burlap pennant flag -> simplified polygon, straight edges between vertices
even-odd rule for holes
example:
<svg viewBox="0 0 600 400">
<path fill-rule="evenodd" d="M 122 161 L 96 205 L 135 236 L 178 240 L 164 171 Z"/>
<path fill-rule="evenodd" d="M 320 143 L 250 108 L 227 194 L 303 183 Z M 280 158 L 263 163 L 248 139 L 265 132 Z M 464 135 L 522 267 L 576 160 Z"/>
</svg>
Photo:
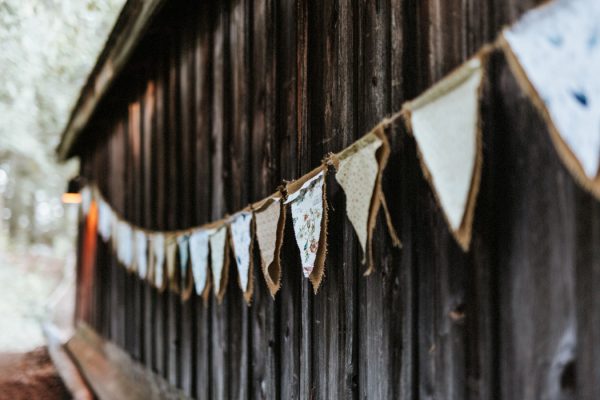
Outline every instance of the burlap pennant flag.
<svg viewBox="0 0 600 400">
<path fill-rule="evenodd" d="M 148 240 L 146 235 L 144 231 L 140 230 L 136 230 L 134 233 L 135 247 L 135 261 L 137 273 L 139 278 L 143 280 L 147 279 L 148 271 Z"/>
<path fill-rule="evenodd" d="M 165 290 L 167 281 L 166 277 L 165 260 L 165 236 L 161 233 L 154 233 L 150 236 L 150 240 L 152 252 L 152 281 L 155 287 L 161 291 Z"/>
<path fill-rule="evenodd" d="M 177 250 L 179 262 L 179 284 L 182 300 L 185 301 L 190 297 L 194 289 L 194 283 L 193 276 L 190 270 L 189 242 L 190 236 L 189 234 L 183 234 L 177 237 Z"/>
<path fill-rule="evenodd" d="M 300 252 L 303 274 L 311 281 L 315 293 L 317 293 L 324 274 L 324 265 L 327 248 L 327 207 L 325 185 L 326 167 L 321 167 L 295 182 L 288 184 L 287 189 L 289 196 L 286 203 L 291 203 L 293 225 L 297 244 Z"/>
<path fill-rule="evenodd" d="M 387 163 L 390 151 L 388 142 L 382 124 L 351 146 L 340 153 L 331 157 L 337 172 L 335 176 L 346 195 L 346 211 L 349 219 L 357 235 L 364 255 L 363 263 L 367 262 L 368 267 L 364 275 L 368 275 L 374 270 L 374 262 L 372 252 L 372 237 L 377 215 L 382 203 L 386 204 L 381 186 L 381 175 Z M 389 232 L 396 246 L 401 245 L 391 224 L 391 219 L 387 215 Z"/>
<path fill-rule="evenodd" d="M 239 280 L 239 284 L 244 294 L 244 298 L 248 304 L 252 300 L 253 283 L 252 252 L 253 238 L 252 221 L 253 223 L 252 213 L 247 211 L 243 211 L 232 216 L 229 224 L 231 235 L 231 243 L 237 267 Z"/>
<path fill-rule="evenodd" d="M 114 216 L 111 208 L 103 199 L 99 199 L 98 204 L 99 208 L 98 223 L 98 232 L 104 242 L 108 242 L 111 236 L 112 232 L 113 220 Z"/>
<path fill-rule="evenodd" d="M 211 266 L 214 289 L 214 293 L 219 303 L 222 302 L 226 289 L 229 271 L 229 250 L 227 247 L 227 228 L 224 224 L 214 232 L 209 238 L 211 259 Z"/>
<path fill-rule="evenodd" d="M 280 197 L 272 197 L 257 205 L 254 214 L 256 231 L 256 235 L 259 247 L 261 260 L 261 268 L 266 282 L 270 292 L 273 297 L 280 288 L 281 282 L 280 250 L 282 246 L 286 215 L 286 205 L 282 202 Z"/>
<path fill-rule="evenodd" d="M 165 244 L 167 275 L 167 285 L 169 289 L 176 293 L 179 293 L 179 278 L 177 275 L 178 270 L 177 265 L 177 251 L 178 245 L 176 236 L 172 234 L 166 235 Z"/>
<path fill-rule="evenodd" d="M 558 0 L 526 13 L 518 23 L 503 32 L 501 43 L 512 71 L 523 89 L 529 96 L 548 124 L 552 140 L 562 161 L 580 184 L 600 199 L 600 80 L 598 76 L 600 69 L 600 2 L 584 0 Z"/>
<path fill-rule="evenodd" d="M 209 258 L 209 238 L 212 231 L 203 229 L 199 229 L 191 234 L 189 240 L 189 248 L 192 271 L 196 294 L 203 297 L 206 302 L 209 293 L 210 285 L 210 281 L 208 272 Z"/>
<path fill-rule="evenodd" d="M 455 238 L 464 251 L 468 250 L 470 244 L 473 218 L 476 199 L 479 188 L 482 160 L 481 137 L 479 114 L 479 99 L 483 73 L 481 59 L 477 57 L 472 59 L 416 99 L 406 104 L 405 108 L 409 113 L 409 125 L 418 147 L 418 153 L 422 168 Z"/>
<path fill-rule="evenodd" d="M 124 221 L 119 221 L 117 227 L 117 258 L 122 265 L 129 271 L 132 269 L 133 263 L 133 250 L 132 246 L 133 242 L 132 233 L 133 235 L 132 229 L 130 225 Z"/>
</svg>

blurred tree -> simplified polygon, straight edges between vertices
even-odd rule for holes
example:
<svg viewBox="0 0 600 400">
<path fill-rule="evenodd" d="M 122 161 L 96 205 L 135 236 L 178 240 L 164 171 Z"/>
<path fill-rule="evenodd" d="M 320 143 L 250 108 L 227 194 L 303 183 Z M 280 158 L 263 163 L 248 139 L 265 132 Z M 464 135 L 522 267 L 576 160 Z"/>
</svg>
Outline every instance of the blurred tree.
<svg viewBox="0 0 600 400">
<path fill-rule="evenodd" d="M 0 243 L 23 246 L 38 243 L 50 245 L 59 251 L 71 242 L 74 226 L 60 203 L 60 195 L 65 188 L 67 179 L 77 171 L 76 164 L 57 165 L 54 152 L 58 143 L 60 133 L 83 84 L 96 59 L 125 0 L 0 0 Z"/>
</svg>

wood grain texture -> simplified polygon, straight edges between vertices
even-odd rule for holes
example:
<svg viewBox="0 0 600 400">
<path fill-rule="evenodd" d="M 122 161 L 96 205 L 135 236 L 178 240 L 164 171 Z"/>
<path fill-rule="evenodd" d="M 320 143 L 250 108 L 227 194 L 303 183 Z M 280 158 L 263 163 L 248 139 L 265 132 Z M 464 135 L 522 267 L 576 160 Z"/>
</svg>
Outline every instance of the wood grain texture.
<svg viewBox="0 0 600 400">
<path fill-rule="evenodd" d="M 212 295 L 206 305 L 195 295 L 184 305 L 176 295 L 160 293 L 117 266 L 110 248 L 99 240 L 95 271 L 88 279 L 91 288 L 79 291 L 91 309 L 77 313 L 96 330 L 192 398 L 355 399 L 597 399 L 600 395 L 599 307 L 600 263 L 600 205 L 576 186 L 556 156 L 543 123 L 510 74 L 500 53 L 491 55 L 480 108 L 484 123 L 483 177 L 475 214 L 473 246 L 465 255 L 454 242 L 420 168 L 414 141 L 399 122 L 387 129 L 393 151 L 382 184 L 403 248 L 393 248 L 380 215 L 375 234 L 376 272 L 363 278 L 362 254 L 344 211 L 345 197 L 332 176 L 328 177 L 329 245 L 324 283 L 316 296 L 302 274 L 292 226 L 288 218 L 282 252 L 282 288 L 273 301 L 269 295 L 255 256 L 253 305 L 247 308 L 239 288 L 236 265 L 232 262 L 225 300 L 219 305 Z M 270 194 L 284 180 L 296 178 L 319 164 L 326 153 L 345 147 L 460 64 L 510 22 L 540 1 L 410 0 L 236 0 L 199 2 L 176 0 L 165 5 L 87 127 L 88 136 L 78 148 L 82 174 L 97 183 L 113 207 L 137 224 L 148 228 L 169 229 L 192 226 L 218 219 Z"/>
</svg>

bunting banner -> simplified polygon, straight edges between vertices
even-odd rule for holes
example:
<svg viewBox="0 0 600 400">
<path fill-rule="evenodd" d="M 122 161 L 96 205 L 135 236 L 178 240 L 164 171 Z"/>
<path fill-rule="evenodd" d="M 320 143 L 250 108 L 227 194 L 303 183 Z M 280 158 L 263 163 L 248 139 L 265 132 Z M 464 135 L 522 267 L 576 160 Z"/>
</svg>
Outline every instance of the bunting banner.
<svg viewBox="0 0 600 400">
<path fill-rule="evenodd" d="M 580 184 L 598 198 L 600 198 L 600 178 L 599 174 L 600 154 L 600 80 L 598 76 L 600 69 L 600 2 L 584 0 L 558 0 L 526 13 L 518 23 L 503 32 L 501 43 L 510 67 L 522 88 L 542 115 L 548 125 L 552 141 L 562 161 Z"/>
<path fill-rule="evenodd" d="M 238 272 L 239 284 L 244 294 L 244 298 L 247 303 L 251 303 L 253 287 L 252 260 L 252 249 L 253 235 L 252 224 L 253 220 L 251 212 L 243 211 L 233 216 L 229 225 L 232 248 L 234 253 Z"/>
<path fill-rule="evenodd" d="M 274 297 L 277 292 L 280 288 L 281 282 L 280 252 L 283 241 L 283 235 L 285 224 L 287 207 L 278 196 L 269 198 L 255 206 L 254 216 L 255 220 L 256 234 L 261 260 L 261 269 L 271 296 Z"/>
<path fill-rule="evenodd" d="M 390 153 L 388 141 L 384 131 L 384 125 L 380 124 L 371 132 L 340 153 L 331 157 L 336 170 L 336 179 L 346 194 L 346 213 L 358 237 L 363 253 L 363 263 L 369 264 L 364 275 L 369 275 L 374 269 L 374 263 L 372 251 L 372 237 L 378 211 L 382 204 L 385 206 L 385 199 L 381 186 L 381 177 Z M 395 246 L 400 246 L 400 242 L 385 207 L 389 231 Z"/>
<path fill-rule="evenodd" d="M 209 258 L 209 238 L 213 231 L 211 230 L 200 229 L 192 233 L 189 238 L 189 248 L 192 271 L 196 294 L 203 297 L 206 303 L 210 288 L 210 284 L 208 272 Z"/>
<path fill-rule="evenodd" d="M 493 47 L 486 46 L 470 60 L 414 100 L 405 103 L 401 111 L 385 119 L 370 132 L 340 152 L 327 155 L 320 166 L 294 181 L 287 182 L 275 193 L 239 211 L 231 217 L 182 231 L 149 231 L 129 224 L 114 211 L 95 185 L 82 190 L 82 215 L 88 214 L 90 204 L 98 204 L 97 232 L 105 243 L 111 242 L 110 249 L 121 264 L 158 288 L 179 291 L 185 301 L 194 291 L 207 301 L 212 288 L 218 303 L 222 302 L 228 284 L 230 247 L 235 257 L 239 285 L 248 304 L 253 295 L 253 241 L 256 234 L 262 273 L 273 298 L 282 285 L 280 255 L 285 230 L 287 207 L 291 204 L 292 223 L 303 275 L 308 278 L 316 294 L 324 277 L 328 230 L 327 175 L 330 166 L 335 169 L 335 179 L 346 196 L 345 212 L 357 236 L 367 268 L 365 276 L 374 271 L 373 234 L 379 210 L 384 211 L 386 224 L 394 245 L 400 247 L 382 188 L 382 175 L 391 151 L 386 130 L 400 117 L 415 140 L 420 166 L 452 235 L 465 252 L 469 249 L 476 200 L 480 185 L 482 162 L 482 133 L 479 107 L 487 56 Z M 600 101 L 600 79 L 595 79 L 600 67 L 600 3 L 584 0 L 558 0 L 526 14 L 520 22 L 504 30 L 497 43 L 503 50 L 520 84 L 544 117 L 561 159 L 584 187 L 600 198 Z"/>
<path fill-rule="evenodd" d="M 291 203 L 292 213 L 292 218 L 296 241 L 299 248 L 303 275 L 311 281 L 315 293 L 317 293 L 324 274 L 327 245 L 327 208 L 325 184 L 326 168 L 320 167 L 304 178 L 287 185 L 288 198 L 286 204 Z"/>
<path fill-rule="evenodd" d="M 464 251 L 468 250 L 470 244 L 473 218 L 481 174 L 482 158 L 482 145 L 479 115 L 479 99 L 483 74 L 481 58 L 475 57 L 428 90 L 419 97 L 405 105 L 408 115 L 407 122 L 417 145 L 420 162 L 425 176 L 430 185 L 453 235 Z"/>
<path fill-rule="evenodd" d="M 229 252 L 227 246 L 227 227 L 224 225 L 219 228 L 209 237 L 211 260 L 211 264 L 212 276 L 214 284 L 214 293 L 219 303 L 221 303 L 225 293 L 228 280 L 229 266 Z"/>
<path fill-rule="evenodd" d="M 136 255 L 135 260 L 135 268 L 140 279 L 146 280 L 148 275 L 148 240 L 144 231 L 140 230 L 134 230 L 135 252 Z"/>
</svg>

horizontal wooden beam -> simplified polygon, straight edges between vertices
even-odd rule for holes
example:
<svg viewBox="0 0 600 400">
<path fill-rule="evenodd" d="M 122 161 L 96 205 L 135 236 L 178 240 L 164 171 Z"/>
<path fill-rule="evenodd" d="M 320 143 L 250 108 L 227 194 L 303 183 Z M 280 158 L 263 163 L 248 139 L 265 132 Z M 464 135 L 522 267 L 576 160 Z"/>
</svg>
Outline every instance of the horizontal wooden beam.
<svg viewBox="0 0 600 400">
<path fill-rule="evenodd" d="M 85 129 L 101 100 L 105 96 L 115 79 L 120 73 L 130 59 L 134 50 L 148 28 L 150 24 L 166 0 L 129 0 L 124 7 L 86 83 L 82 89 L 78 100 L 72 111 L 68 122 L 61 136 L 61 140 L 57 148 L 57 154 L 60 161 L 64 161 L 73 155 L 73 148 L 81 133 Z"/>
<path fill-rule="evenodd" d="M 74 336 L 67 342 L 66 347 L 94 392 L 99 399 L 128 399 L 132 400 L 171 399 L 189 399 L 182 392 L 172 386 L 164 379 L 133 360 L 124 351 L 114 344 L 103 339 L 84 323 L 80 323 Z"/>
</svg>

